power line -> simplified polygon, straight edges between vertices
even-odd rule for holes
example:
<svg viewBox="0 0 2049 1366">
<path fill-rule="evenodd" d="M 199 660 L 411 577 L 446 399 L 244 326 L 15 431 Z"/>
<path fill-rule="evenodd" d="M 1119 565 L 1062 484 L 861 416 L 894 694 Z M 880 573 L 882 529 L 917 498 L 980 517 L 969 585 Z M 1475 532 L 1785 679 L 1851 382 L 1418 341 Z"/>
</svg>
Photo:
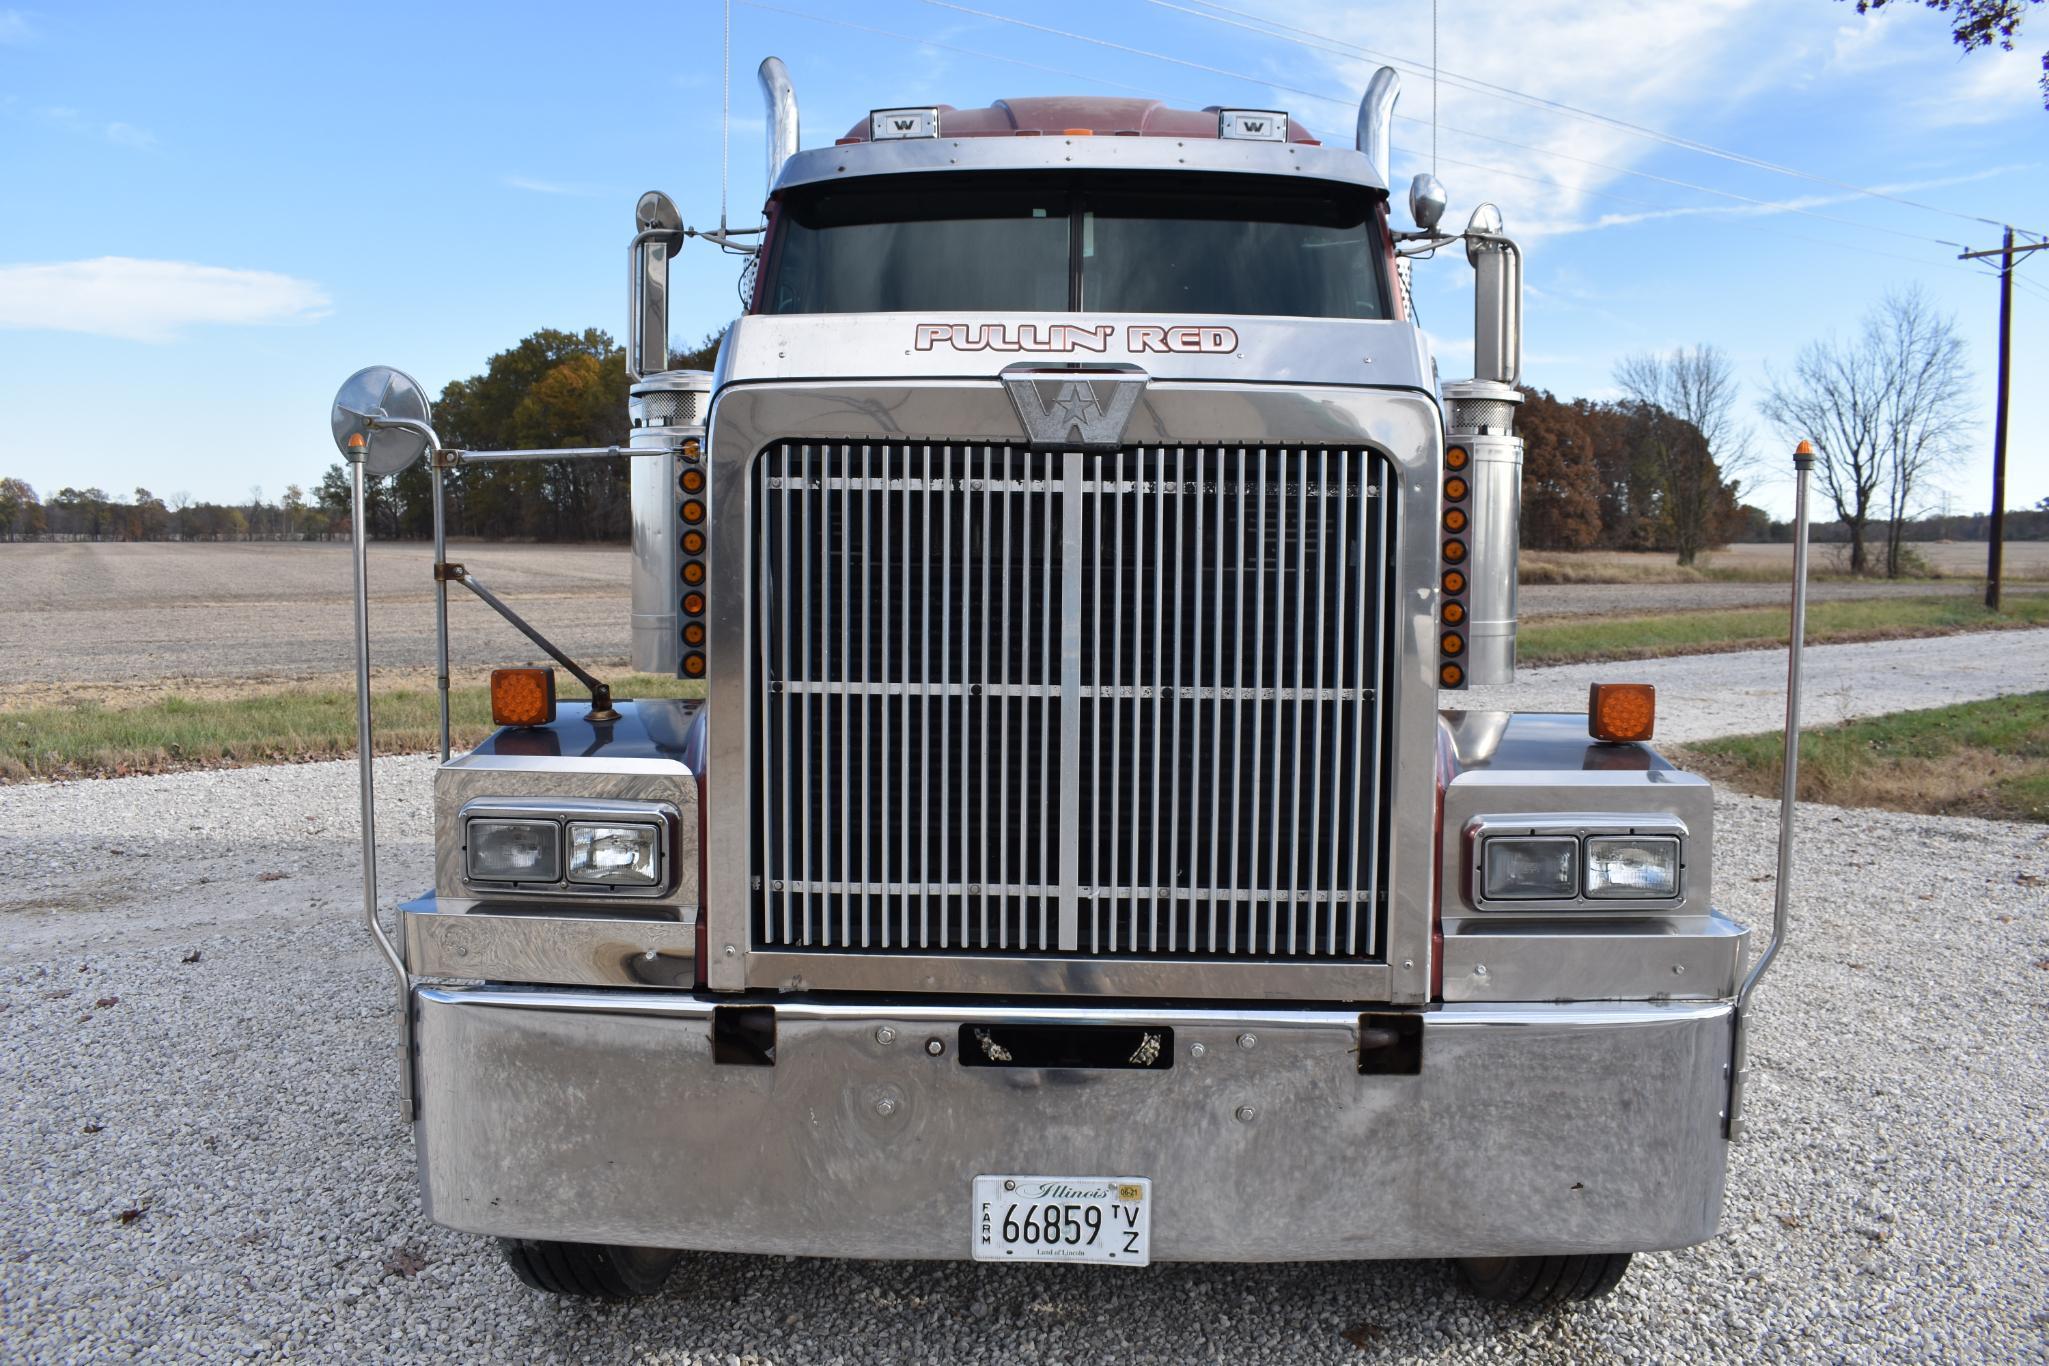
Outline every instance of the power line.
<svg viewBox="0 0 2049 1366">
<path fill-rule="evenodd" d="M 946 44 L 923 37 L 766 3 L 762 0 L 737 0 L 742 6 L 886 38 L 921 47 L 928 47 L 986 60 L 990 60 L 1122 90 L 1151 99 L 1166 99 L 1158 90 L 1107 80 L 1002 54 L 992 53 Z M 1597 199 L 1662 213 L 1697 211 L 1714 212 L 1711 207 L 1662 204 L 1618 194 L 1612 191 L 1573 185 L 1559 180 L 1499 166 L 1443 156 L 1444 163 L 1497 176 L 1574 193 Z M 1895 231 L 1851 220 L 1757 200 L 1729 192 L 1638 172 L 1622 171 L 1640 178 L 1726 198 L 1737 202 L 1805 216 L 1854 228 Z M 1774 236 L 1839 250 L 1846 250 L 1926 268 L 1968 269 L 1948 261 L 1929 261 L 1848 243 L 1810 237 L 1779 230 Z M 1184 62 L 1178 59 L 1131 49 L 1137 55 L 1158 55 L 1170 63 L 1188 65 L 1241 80 L 1258 81 L 1252 77 Z M 1333 96 L 1302 90 L 1291 91 L 1300 95 L 1337 104 L 1349 104 Z M 1396 144 L 1391 150 L 1421 161 L 1422 152 Z M 1896 234 L 1947 246 L 1955 245 L 1909 233 Z M 1072 35 L 1086 42 L 1095 41 L 1083 35 Z M 1019 21 L 1025 27 L 1040 27 Z M 986 16 L 1003 21 L 1003 16 Z M 1530 149 L 1549 156 L 1540 149 Z"/>
<path fill-rule="evenodd" d="M 1961 245 L 1948 240 L 1814 212 L 1806 208 L 1764 200 L 1705 185 L 1592 160 L 1446 124 L 1445 130 L 1538 156 L 1580 163 L 1594 168 L 1767 209 L 1952 247 Z M 1353 100 L 1134 46 L 974 8 L 948 0 L 920 0 L 926 4 L 1017 27 L 1278 90 L 1350 109 L 1355 105 Z M 1840 186 L 1861 194 L 1878 193 L 1851 186 Z M 1596 192 L 1567 185 L 1562 188 L 1589 194 Z M 1421 123 L 1407 116 L 1398 116 L 1408 122 Z M 1146 0 L 1161 5 L 1166 0 Z"/>
<path fill-rule="evenodd" d="M 2002 221 L 1909 199 L 1884 189 L 1856 185 L 1590 110 L 1462 74 L 1437 69 L 1433 61 L 1432 71 L 1443 78 L 1468 89 L 1542 107 L 1711 157 L 1971 222 L 2002 226 Z M 1306 48 L 1382 61 L 1420 74 L 1425 68 L 1413 61 L 1351 43 L 1334 42 L 1306 30 L 1210 0 L 1194 0 L 1204 9 L 1193 9 L 1169 0 L 1144 0 L 1149 4 L 1215 23 L 1231 26 Z M 1255 23 L 1240 22 L 1222 16 L 1233 15 Z"/>
</svg>

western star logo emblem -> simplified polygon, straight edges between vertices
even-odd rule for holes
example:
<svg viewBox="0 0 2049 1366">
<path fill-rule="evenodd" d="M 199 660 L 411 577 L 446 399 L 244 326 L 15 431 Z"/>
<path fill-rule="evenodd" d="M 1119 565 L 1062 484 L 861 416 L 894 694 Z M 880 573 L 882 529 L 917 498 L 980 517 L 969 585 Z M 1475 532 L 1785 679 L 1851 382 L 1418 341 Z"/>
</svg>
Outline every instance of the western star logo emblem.
<svg viewBox="0 0 2049 1366">
<path fill-rule="evenodd" d="M 1002 377 L 1032 446 L 1088 450 L 1112 450 L 1120 446 L 1131 415 L 1146 385 L 1146 376 L 1132 366 L 1080 375 L 1066 375 L 1021 367 L 1006 370 Z"/>
</svg>

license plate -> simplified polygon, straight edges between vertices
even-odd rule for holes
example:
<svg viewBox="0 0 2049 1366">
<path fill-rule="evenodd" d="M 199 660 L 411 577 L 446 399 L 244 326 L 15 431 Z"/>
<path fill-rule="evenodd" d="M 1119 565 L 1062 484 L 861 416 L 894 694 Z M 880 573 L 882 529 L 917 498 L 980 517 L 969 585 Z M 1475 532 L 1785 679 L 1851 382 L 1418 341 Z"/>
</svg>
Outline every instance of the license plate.
<svg viewBox="0 0 2049 1366">
<path fill-rule="evenodd" d="M 971 1244 L 976 1261 L 1061 1261 L 1143 1266 L 1149 1262 L 1151 1183 L 1146 1177 L 977 1176 L 972 1183 Z"/>
</svg>

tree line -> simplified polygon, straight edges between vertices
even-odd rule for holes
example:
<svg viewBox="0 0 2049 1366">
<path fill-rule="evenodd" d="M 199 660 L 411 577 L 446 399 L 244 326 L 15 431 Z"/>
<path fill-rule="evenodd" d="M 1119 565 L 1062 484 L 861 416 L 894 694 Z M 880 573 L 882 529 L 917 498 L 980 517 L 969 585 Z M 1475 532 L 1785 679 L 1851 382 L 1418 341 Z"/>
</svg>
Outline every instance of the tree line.
<svg viewBox="0 0 2049 1366">
<path fill-rule="evenodd" d="M 1740 390 L 1729 357 L 1711 345 L 1626 355 L 1613 371 L 1616 397 L 1594 400 L 1529 390 L 1516 422 L 1525 442 L 1521 535 L 1526 548 L 1664 551 L 1686 565 L 1717 544 L 1790 538 L 1790 530 L 1743 501 L 1744 481 L 1758 469 L 1753 434 L 1738 420 Z M 1929 521 L 1929 479 L 1964 452 L 1971 431 L 1964 349 L 1951 320 L 1911 290 L 1886 296 L 1849 338 L 1812 341 L 1785 374 L 1771 373 L 1759 408 L 1789 448 L 1804 437 L 1818 449 L 1817 489 L 1838 520 L 1816 517 L 1815 539 L 1847 541 L 1855 572 L 1903 573 L 1905 543 L 1945 535 L 1980 539 L 1984 518 Z M 434 406 L 435 427 L 447 446 L 472 450 L 624 445 L 629 435 L 624 353 L 603 330 L 541 330 L 489 359 L 483 373 L 448 383 Z M 0 538 L 242 540 L 347 537 L 351 480 L 336 462 L 311 492 L 294 485 L 273 503 L 256 488 L 245 505 L 214 504 L 137 489 L 130 499 L 66 487 L 42 501 L 24 481 L 0 478 Z M 448 534 L 488 540 L 623 541 L 630 536 L 627 460 L 623 457 L 460 465 L 446 474 Z M 395 477 L 372 481 L 366 513 L 373 537 L 424 539 L 432 532 L 431 474 L 420 463 Z M 2021 539 L 2049 534 L 2049 506 L 2010 517 L 2008 534 Z M 671 360 L 679 368 L 711 368 L 718 338 Z"/>
</svg>

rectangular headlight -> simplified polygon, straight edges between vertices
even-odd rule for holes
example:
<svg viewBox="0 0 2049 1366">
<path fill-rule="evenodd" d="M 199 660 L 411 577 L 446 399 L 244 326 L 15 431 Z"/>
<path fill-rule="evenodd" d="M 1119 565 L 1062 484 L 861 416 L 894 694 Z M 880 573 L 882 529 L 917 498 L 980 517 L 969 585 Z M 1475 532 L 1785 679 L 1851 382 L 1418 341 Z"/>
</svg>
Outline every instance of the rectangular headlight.
<svg viewBox="0 0 2049 1366">
<path fill-rule="evenodd" d="M 1573 900 L 1578 888 L 1578 840 L 1568 836 L 1540 836 L 1536 837 L 1492 837 L 1485 841 L 1483 856 L 1484 897 L 1489 900 Z"/>
<path fill-rule="evenodd" d="M 655 825 L 573 822 L 569 826 L 569 881 L 576 883 L 640 887 L 657 885 L 661 875 L 661 830 Z"/>
<path fill-rule="evenodd" d="M 1636 899 L 1672 898 L 1678 894 L 1679 870 L 1679 839 L 1668 836 L 1594 836 L 1587 839 L 1586 895 L 1591 898 Z"/>
<path fill-rule="evenodd" d="M 552 821 L 472 818 L 466 825 L 467 875 L 472 882 L 552 883 L 560 880 L 560 828 Z"/>
</svg>

